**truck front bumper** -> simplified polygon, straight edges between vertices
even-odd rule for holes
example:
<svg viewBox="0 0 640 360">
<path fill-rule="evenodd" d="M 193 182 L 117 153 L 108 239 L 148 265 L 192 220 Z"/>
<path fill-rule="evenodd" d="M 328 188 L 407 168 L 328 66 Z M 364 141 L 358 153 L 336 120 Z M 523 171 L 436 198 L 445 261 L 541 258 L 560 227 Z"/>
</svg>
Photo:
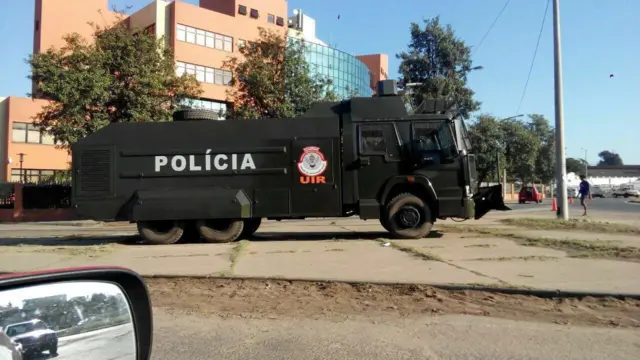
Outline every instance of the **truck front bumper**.
<svg viewBox="0 0 640 360">
<path fill-rule="evenodd" d="M 478 189 L 478 192 L 473 195 L 470 199 L 466 199 L 464 205 L 466 218 L 473 218 L 477 220 L 481 218 L 492 210 L 507 211 L 512 210 L 504 204 L 504 199 L 502 193 L 502 185 L 496 185 L 489 187 L 482 187 Z"/>
</svg>

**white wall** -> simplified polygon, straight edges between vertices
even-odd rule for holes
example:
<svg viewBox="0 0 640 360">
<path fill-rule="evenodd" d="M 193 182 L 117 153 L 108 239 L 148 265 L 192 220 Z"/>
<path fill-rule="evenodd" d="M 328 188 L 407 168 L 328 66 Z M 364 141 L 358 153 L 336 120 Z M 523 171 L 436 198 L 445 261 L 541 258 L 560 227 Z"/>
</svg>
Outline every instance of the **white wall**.
<svg viewBox="0 0 640 360">
<path fill-rule="evenodd" d="M 616 186 L 633 182 L 639 180 L 639 178 L 635 177 L 594 177 L 588 176 L 587 180 L 593 185 L 599 185 Z M 567 173 L 567 186 L 578 186 L 580 182 L 579 175 L 574 173 Z"/>
</svg>

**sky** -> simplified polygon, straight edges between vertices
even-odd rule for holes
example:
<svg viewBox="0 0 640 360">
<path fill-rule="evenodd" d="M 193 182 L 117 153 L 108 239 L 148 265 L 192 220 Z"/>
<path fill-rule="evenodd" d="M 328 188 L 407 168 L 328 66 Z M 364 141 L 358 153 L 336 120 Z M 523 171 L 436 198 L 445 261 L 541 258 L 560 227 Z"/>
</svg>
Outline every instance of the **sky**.
<svg viewBox="0 0 640 360">
<path fill-rule="evenodd" d="M 110 283 L 90 281 L 71 281 L 67 282 L 60 282 L 43 285 L 29 286 L 0 292 L 0 305 L 6 306 L 10 303 L 14 306 L 22 306 L 22 301 L 30 299 L 37 298 L 60 295 L 67 295 L 67 299 L 69 299 L 80 296 L 84 297 L 93 295 L 95 293 L 102 293 L 108 295 L 115 295 L 122 292 L 118 286 Z"/>
<path fill-rule="evenodd" d="M 476 99 L 482 102 L 480 113 L 489 113 L 502 118 L 522 114 L 538 113 L 546 116 L 553 125 L 555 118 L 552 5 L 544 18 L 547 0 L 512 0 L 479 48 L 479 43 L 504 5 L 506 0 L 402 0 L 398 1 L 376 0 L 288 0 L 289 12 L 298 7 L 317 22 L 317 37 L 348 53 L 357 54 L 385 53 L 389 55 L 389 76 L 397 79 L 398 61 L 394 55 L 408 48 L 410 22 L 422 23 L 423 19 L 439 16 L 442 23 L 451 24 L 457 35 L 469 45 L 474 46 L 473 61 L 476 66 L 482 66 L 483 70 L 473 72 L 469 78 L 469 85 L 476 93 Z M 568 157 L 584 158 L 586 149 L 588 162 L 595 165 L 599 159 L 597 153 L 604 149 L 620 153 L 625 164 L 640 164 L 640 152 L 636 141 L 640 140 L 640 123 L 636 107 L 640 97 L 640 0 L 560 0 L 564 97 L 565 144 Z M 31 88 L 26 78 L 29 69 L 24 60 L 32 50 L 34 0 L 9 1 L 0 13 L 0 31 L 2 35 L 3 53 L 0 57 L 0 96 L 24 96 Z M 110 5 L 120 8 L 131 6 L 134 12 L 152 0 L 110 0 Z M 545 21 L 540 43 L 526 93 L 524 91 L 543 17 Z M 523 92 L 526 96 L 518 110 Z M 198 0 L 183 0 L 194 4 Z"/>
</svg>

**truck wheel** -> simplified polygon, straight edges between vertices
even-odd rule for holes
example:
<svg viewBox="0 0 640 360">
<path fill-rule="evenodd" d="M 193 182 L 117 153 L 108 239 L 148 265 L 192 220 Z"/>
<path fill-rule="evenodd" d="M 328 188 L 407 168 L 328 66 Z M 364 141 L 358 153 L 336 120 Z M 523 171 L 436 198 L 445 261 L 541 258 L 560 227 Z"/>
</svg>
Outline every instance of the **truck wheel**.
<svg viewBox="0 0 640 360">
<path fill-rule="evenodd" d="M 244 228 L 241 237 L 245 238 L 253 236 L 255 233 L 259 228 L 261 224 L 262 219 L 260 218 L 252 218 L 248 219 L 244 219 Z"/>
<path fill-rule="evenodd" d="M 391 229 L 388 223 L 388 216 L 386 215 L 386 211 L 384 211 L 380 213 L 382 214 L 379 220 L 381 225 L 386 231 L 391 232 Z"/>
<path fill-rule="evenodd" d="M 198 231 L 205 241 L 211 243 L 227 243 L 235 241 L 242 235 L 244 228 L 244 220 L 218 219 L 210 219 L 208 220 L 198 220 L 196 224 Z"/>
<path fill-rule="evenodd" d="M 137 223 L 137 227 L 140 235 L 147 242 L 155 245 L 174 244 L 180 240 L 184 232 L 184 223 L 180 221 L 142 221 Z"/>
<path fill-rule="evenodd" d="M 433 225 L 433 218 L 430 210 L 423 200 L 409 193 L 404 193 L 397 196 L 390 201 L 387 206 L 387 222 L 389 230 L 394 237 L 409 239 L 417 239 L 422 238 L 429 233 Z"/>
</svg>

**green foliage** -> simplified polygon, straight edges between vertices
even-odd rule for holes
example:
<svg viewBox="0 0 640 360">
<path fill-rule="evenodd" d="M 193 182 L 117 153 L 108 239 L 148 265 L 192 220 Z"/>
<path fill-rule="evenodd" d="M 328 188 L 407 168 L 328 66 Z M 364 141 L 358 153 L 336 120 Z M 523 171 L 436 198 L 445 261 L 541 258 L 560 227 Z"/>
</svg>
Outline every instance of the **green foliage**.
<svg viewBox="0 0 640 360">
<path fill-rule="evenodd" d="M 566 164 L 566 172 L 569 173 L 581 174 L 584 173 L 585 167 L 585 163 L 584 159 L 566 158 L 565 162 Z"/>
<path fill-rule="evenodd" d="M 247 42 L 240 50 L 241 56 L 231 58 L 225 62 L 224 67 L 233 73 L 232 88 L 226 93 L 235 107 L 226 117 L 232 119 L 285 118 L 299 116 L 310 108 L 313 103 L 320 101 L 333 101 L 337 98 L 331 89 L 331 82 L 321 77 L 313 75 L 305 56 L 306 46 L 304 42 L 296 39 L 287 37 L 272 31 L 259 28 L 260 36 L 256 41 Z"/>
<path fill-rule="evenodd" d="M 458 38 L 450 25 L 444 26 L 440 23 L 439 17 L 424 20 L 424 29 L 416 23 L 412 23 L 410 28 L 411 38 L 407 51 L 396 55 L 401 61 L 399 69 L 401 83 L 422 83 L 416 88 L 412 89 L 408 100 L 416 107 L 425 99 L 454 98 L 462 108 L 465 118 L 470 113 L 478 110 L 481 103 L 473 99 L 474 91 L 467 86 L 467 76 L 474 69 L 471 58 L 471 51 L 464 41 Z"/>
<path fill-rule="evenodd" d="M 619 154 L 616 153 L 608 150 L 603 150 L 597 155 L 602 159 L 598 162 L 598 166 L 622 166 L 623 162 Z"/>
<path fill-rule="evenodd" d="M 491 115 L 484 114 L 477 117 L 476 121 L 471 124 L 468 129 L 470 138 L 473 148 L 473 152 L 476 156 L 476 166 L 478 177 L 478 185 L 490 179 L 495 181 L 497 172 L 497 163 L 498 157 L 503 157 L 503 151 L 502 147 L 504 142 L 503 132 L 498 119 Z M 503 158 L 500 163 L 504 163 Z"/>
<path fill-rule="evenodd" d="M 536 180 L 546 184 L 550 183 L 555 178 L 555 130 L 544 116 L 539 114 L 531 114 L 529 117 L 528 127 L 537 139 L 539 144 L 538 149 L 534 163 L 534 177 Z"/>
<path fill-rule="evenodd" d="M 491 115 L 484 114 L 477 117 L 475 121 L 469 126 L 470 137 L 473 145 L 473 152 L 476 156 L 476 164 L 478 175 L 478 182 L 497 181 L 496 170 L 498 158 L 500 162 L 500 169 L 506 168 L 509 181 L 536 182 L 548 183 L 555 177 L 555 142 L 554 131 L 549 122 L 544 116 L 537 114 L 528 115 L 529 121 L 524 121 L 517 118 L 499 119 Z"/>
<path fill-rule="evenodd" d="M 48 132 L 65 147 L 111 123 L 118 122 L 168 121 L 177 104 L 187 98 L 196 97 L 202 93 L 194 76 L 177 77 L 172 51 L 163 45 L 165 41 L 138 29 L 129 28 L 121 16 L 113 25 L 105 27 L 92 24 L 93 30 L 92 42 L 75 33 L 64 36 L 65 45 L 58 49 L 51 48 L 44 52 L 31 55 L 27 61 L 30 65 L 32 73 L 29 77 L 36 85 L 36 96 L 51 100 L 34 119 L 42 130 Z"/>
</svg>

